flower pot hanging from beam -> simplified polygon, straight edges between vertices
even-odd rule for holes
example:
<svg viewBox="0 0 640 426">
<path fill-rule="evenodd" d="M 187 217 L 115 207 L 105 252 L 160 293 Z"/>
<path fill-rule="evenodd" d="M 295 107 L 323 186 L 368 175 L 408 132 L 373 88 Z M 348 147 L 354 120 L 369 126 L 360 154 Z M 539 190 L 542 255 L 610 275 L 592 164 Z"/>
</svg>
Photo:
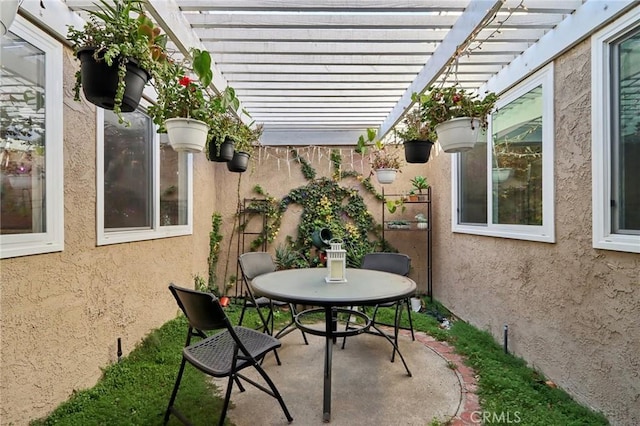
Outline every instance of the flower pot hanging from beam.
<svg viewBox="0 0 640 426">
<path fill-rule="evenodd" d="M 375 169 L 377 179 L 380 184 L 389 184 L 394 182 L 396 177 L 397 171 L 396 169 L 377 169 L 376 171 Z"/>
<path fill-rule="evenodd" d="M 458 117 L 442 123 L 438 124 L 435 128 L 439 142 L 444 152 L 449 153 L 455 153 L 468 151 L 472 149 L 477 141 L 480 130 L 480 124 L 479 120 L 468 117 Z"/>
<path fill-rule="evenodd" d="M 175 151 L 180 152 L 188 152 L 195 153 L 202 152 L 206 144 L 209 128 L 205 122 L 198 120 L 187 118 L 172 118 L 165 121 L 165 126 L 170 144 Z"/>
<path fill-rule="evenodd" d="M 247 152 L 235 151 L 232 159 L 226 163 L 227 165 L 227 169 L 232 172 L 241 173 L 247 170 L 250 156 Z"/>
<path fill-rule="evenodd" d="M 114 60 L 111 67 L 103 60 L 96 60 L 93 55 L 96 49 L 88 47 L 79 50 L 77 56 L 81 63 L 81 77 L 83 93 L 87 100 L 97 106 L 109 110 L 114 110 L 116 92 L 119 80 L 117 64 L 119 60 Z M 129 60 L 126 65 L 125 88 L 121 108 L 121 112 L 132 112 L 138 107 L 144 88 L 151 77 L 144 69 L 140 68 L 134 60 Z"/>
<path fill-rule="evenodd" d="M 428 162 L 433 142 L 427 141 L 414 140 L 412 141 L 408 141 L 403 144 L 404 145 L 405 159 L 407 163 L 424 163 Z"/>
<path fill-rule="evenodd" d="M 212 140 L 209 145 L 209 151 L 208 160 L 216 162 L 226 162 L 230 161 L 233 157 L 234 153 L 234 144 L 232 139 L 226 137 L 222 143 L 218 146 L 215 142 L 215 140 Z"/>
</svg>

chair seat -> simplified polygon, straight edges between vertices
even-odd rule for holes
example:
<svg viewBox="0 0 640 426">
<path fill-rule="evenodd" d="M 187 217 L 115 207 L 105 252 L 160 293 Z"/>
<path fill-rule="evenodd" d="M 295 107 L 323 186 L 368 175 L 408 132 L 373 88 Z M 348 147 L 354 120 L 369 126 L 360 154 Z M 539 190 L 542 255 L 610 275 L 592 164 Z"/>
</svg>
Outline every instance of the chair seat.
<svg viewBox="0 0 640 426">
<path fill-rule="evenodd" d="M 199 369 L 215 377 L 225 377 L 229 375 L 232 370 L 232 364 L 234 356 L 235 341 L 228 331 L 225 330 L 200 341 L 183 349 L 184 357 L 191 363 Z M 267 353 L 281 346 L 280 341 L 265 333 L 244 327 L 236 326 L 233 329 L 243 343 L 252 357 L 258 359 Z M 236 371 L 252 364 L 239 357 L 237 361 Z"/>
</svg>

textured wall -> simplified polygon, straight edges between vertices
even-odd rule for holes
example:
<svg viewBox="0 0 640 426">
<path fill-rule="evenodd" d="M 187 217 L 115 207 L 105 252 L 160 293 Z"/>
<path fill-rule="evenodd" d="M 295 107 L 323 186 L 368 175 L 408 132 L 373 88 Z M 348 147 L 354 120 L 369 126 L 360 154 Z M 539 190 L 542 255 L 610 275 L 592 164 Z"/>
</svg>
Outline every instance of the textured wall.
<svg viewBox="0 0 640 426">
<path fill-rule="evenodd" d="M 193 273 L 206 273 L 210 214 L 196 216 L 194 236 L 190 236 L 96 247 L 96 179 L 95 108 L 87 103 L 73 101 L 72 89 L 74 72 L 77 64 L 67 51 L 64 62 L 64 181 L 65 248 L 63 252 L 2 260 L 0 312 L 1 337 L 0 400 L 0 423 L 21 425 L 34 418 L 44 415 L 69 396 L 73 390 L 91 387 L 101 375 L 101 368 L 117 360 L 116 338 L 121 337 L 125 355 L 150 331 L 176 315 L 177 308 L 167 289 L 170 280 L 191 286 Z M 216 189 L 206 177 L 214 175 L 208 162 L 196 160 L 195 208 L 199 211 L 211 212 Z"/>
<path fill-rule="evenodd" d="M 429 178 L 438 189 L 436 193 L 434 290 L 436 297 L 463 319 L 491 332 L 501 342 L 504 323 L 509 325 L 509 348 L 569 392 L 579 401 L 605 413 L 613 423 L 623 425 L 640 424 L 640 268 L 640 255 L 593 249 L 591 235 L 591 129 L 590 44 L 586 40 L 555 61 L 555 162 L 556 244 L 549 244 L 451 233 L 450 157 L 445 153 L 431 164 Z"/>
<path fill-rule="evenodd" d="M 306 185 L 308 181 L 303 177 L 300 165 L 292 160 L 286 148 L 270 148 L 254 153 L 249 170 L 243 174 L 229 173 L 224 166 L 216 166 L 217 210 L 223 215 L 223 250 L 217 271 L 220 281 L 237 273 L 235 261 L 238 251 L 237 232 L 229 244 L 238 197 L 238 181 L 240 177 L 240 198 L 260 197 L 251 190 L 255 185 L 259 185 L 270 195 L 279 199 L 295 188 Z M 426 272 L 424 260 L 426 249 L 426 232 L 405 232 L 387 232 L 384 237 L 399 250 L 409 255 L 412 259 L 412 270 L 409 276 L 417 282 L 420 293 L 426 293 Z M 393 184 L 385 185 L 385 193 L 397 193 L 406 192 L 411 189 L 410 179 L 417 175 L 424 175 L 429 164 L 406 164 Z M 302 206 L 293 204 L 289 206 L 284 216 L 281 229 L 275 242 L 267 248 L 273 254 L 277 246 L 284 241 L 287 235 L 296 236 Z M 329 160 L 329 148 L 324 147 L 313 150 L 302 147 L 300 151 L 317 173 L 317 177 L 332 175 Z M 360 156 L 353 153 L 353 147 L 336 147 L 342 151 L 342 167 L 346 170 L 355 170 L 368 176 L 369 170 L 367 160 L 361 161 Z M 356 179 L 350 178 L 342 180 L 341 185 L 359 189 L 376 221 L 380 222 L 382 204 L 363 189 Z M 406 219 L 410 221 L 424 204 L 407 204 L 407 210 L 403 213 L 398 212 L 391 216 L 387 215 L 386 220 Z M 245 250 L 249 251 L 249 245 L 254 236 L 245 236 Z M 373 182 L 377 190 L 381 191 L 381 185 L 373 178 Z M 226 258 L 231 259 L 227 266 Z M 229 294 L 235 294 L 235 288 Z M 251 227 L 257 220 L 253 219 Z"/>
</svg>

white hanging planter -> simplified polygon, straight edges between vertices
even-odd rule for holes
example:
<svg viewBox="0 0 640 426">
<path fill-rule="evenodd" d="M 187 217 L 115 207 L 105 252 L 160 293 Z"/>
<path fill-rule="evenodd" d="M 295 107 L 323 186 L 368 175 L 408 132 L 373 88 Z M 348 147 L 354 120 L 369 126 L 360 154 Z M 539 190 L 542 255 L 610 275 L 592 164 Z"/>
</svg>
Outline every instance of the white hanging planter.
<svg viewBox="0 0 640 426">
<path fill-rule="evenodd" d="M 174 118 L 165 120 L 165 126 L 170 144 L 175 151 L 182 152 L 188 152 L 195 153 L 202 152 L 206 144 L 209 128 L 205 122 L 189 118 Z"/>
<path fill-rule="evenodd" d="M 511 175 L 513 170 L 512 168 L 493 168 L 492 171 L 492 179 L 494 184 L 501 183 L 505 182 Z"/>
<path fill-rule="evenodd" d="M 480 123 L 477 119 L 473 119 L 469 117 L 459 117 L 439 124 L 434 127 L 437 134 L 437 138 L 444 152 L 449 153 L 455 153 L 468 151 L 473 148 L 477 140 L 480 129 Z"/>
<path fill-rule="evenodd" d="M 377 179 L 380 184 L 389 184 L 394 182 L 396 177 L 397 170 L 395 169 L 377 169 L 376 171 L 375 169 Z"/>
<path fill-rule="evenodd" d="M 9 29 L 17 13 L 20 2 L 19 0 L 2 0 L 0 3 L 0 36 L 5 35 Z"/>
</svg>

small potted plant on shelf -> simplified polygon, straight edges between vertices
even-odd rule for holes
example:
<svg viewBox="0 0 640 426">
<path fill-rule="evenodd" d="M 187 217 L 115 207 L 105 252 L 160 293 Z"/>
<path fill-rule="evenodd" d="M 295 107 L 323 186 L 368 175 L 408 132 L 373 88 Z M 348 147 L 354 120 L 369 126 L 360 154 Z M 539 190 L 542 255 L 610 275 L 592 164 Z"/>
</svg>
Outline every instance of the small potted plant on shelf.
<svg viewBox="0 0 640 426">
<path fill-rule="evenodd" d="M 395 130 L 396 135 L 402 140 L 405 153 L 405 159 L 407 163 L 425 163 L 428 161 L 433 144 L 436 139 L 436 135 L 430 122 L 422 120 L 422 113 L 419 107 L 413 109 L 405 115 L 403 122 L 403 126 Z"/>
<path fill-rule="evenodd" d="M 144 88 L 149 79 L 157 77 L 157 72 L 166 63 L 166 46 L 167 38 L 144 13 L 141 0 L 115 0 L 111 2 L 101 0 L 97 10 L 88 10 L 89 17 L 83 29 L 69 28 L 67 37 L 71 41 L 74 52 L 81 63 L 81 68 L 76 73 L 76 82 L 74 88 L 75 99 L 80 100 L 80 87 L 88 101 L 102 108 L 112 110 L 118 116 L 120 123 L 126 123 L 121 113 L 134 111 L 138 105 Z"/>
<path fill-rule="evenodd" d="M 367 129 L 367 140 L 362 134 L 359 138 L 356 151 L 365 156 L 368 146 L 372 146 L 371 161 L 372 173 L 375 173 L 379 183 L 384 184 L 392 183 L 395 179 L 398 172 L 400 172 L 401 165 L 401 161 L 398 157 L 397 152 L 389 148 L 389 144 L 385 144 L 381 141 L 376 139 L 376 129 Z"/>
<path fill-rule="evenodd" d="M 159 78 L 153 82 L 157 93 L 157 103 L 148 108 L 148 113 L 159 127 L 159 131 L 167 133 L 172 147 L 175 151 L 194 152 L 201 152 L 206 144 L 209 134 L 209 122 L 216 116 L 220 114 L 219 101 L 219 96 L 211 96 L 208 91 L 208 87 L 212 80 L 211 61 L 209 52 L 193 48 L 191 67 L 185 62 L 168 61 L 159 73 Z M 192 77 L 192 72 L 196 75 L 197 79 Z"/>
<path fill-rule="evenodd" d="M 425 217 L 423 213 L 419 213 L 415 215 L 416 223 L 416 227 L 419 229 L 427 229 L 428 227 L 428 221 L 426 217 Z"/>
<path fill-rule="evenodd" d="M 418 201 L 426 201 L 427 194 L 423 194 L 423 190 L 429 189 L 429 185 L 426 178 L 419 175 L 410 180 L 410 181 L 415 191 L 418 191 L 418 196 L 417 194 Z"/>
<path fill-rule="evenodd" d="M 477 95 L 455 86 L 449 87 L 430 87 L 427 93 L 418 95 L 414 93 L 412 98 L 419 102 L 423 120 L 430 122 L 436 132 L 438 141 L 445 152 L 452 153 L 468 151 L 475 145 L 480 130 L 485 131 L 488 125 L 487 117 L 495 105 L 498 96 L 494 93 L 489 93 L 482 99 Z"/>
</svg>

